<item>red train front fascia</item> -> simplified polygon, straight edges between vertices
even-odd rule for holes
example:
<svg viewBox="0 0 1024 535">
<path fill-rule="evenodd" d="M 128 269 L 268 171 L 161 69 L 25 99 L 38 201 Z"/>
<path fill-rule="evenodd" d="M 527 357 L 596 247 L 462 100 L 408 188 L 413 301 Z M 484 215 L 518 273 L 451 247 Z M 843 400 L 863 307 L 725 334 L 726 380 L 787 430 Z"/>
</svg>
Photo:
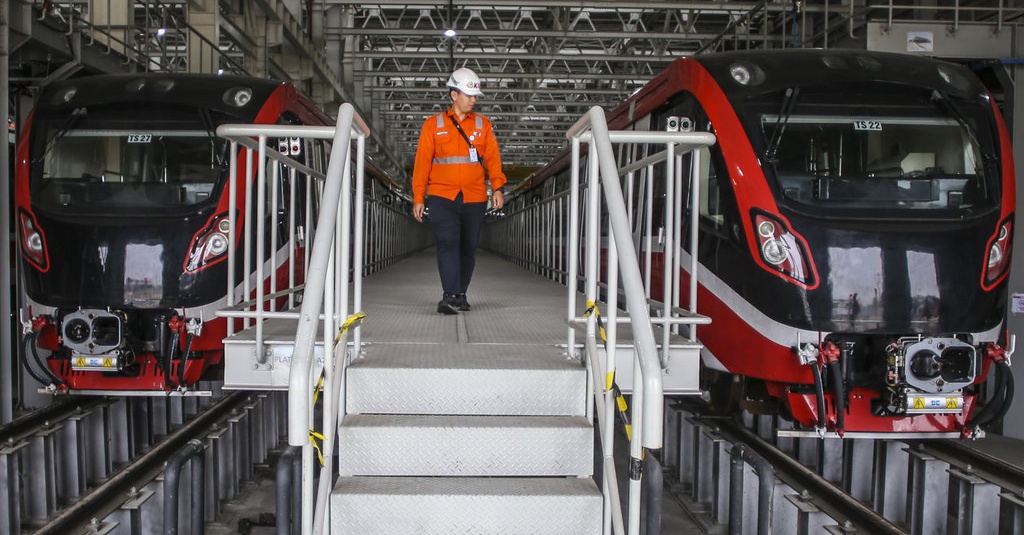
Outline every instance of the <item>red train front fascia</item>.
<svg viewBox="0 0 1024 535">
<path fill-rule="evenodd" d="M 16 165 L 15 196 L 26 322 L 22 351 L 28 367 L 34 357 L 37 378 L 56 390 L 72 392 L 160 392 L 188 389 L 202 378 L 217 378 L 228 324 L 214 313 L 227 304 L 227 253 L 232 247 L 240 251 L 247 212 L 245 158 L 239 158 L 238 206 L 229 206 L 226 141 L 215 138 L 216 125 L 231 123 L 274 123 L 329 124 L 329 120 L 291 85 L 245 77 L 159 74 L 87 77 L 55 83 L 43 90 L 18 142 Z M 293 251 L 269 252 L 264 260 L 277 272 L 278 290 L 286 283 L 289 262 L 303 262 L 302 246 Z M 231 212 L 239 221 L 235 243 L 229 243 L 226 222 Z M 36 347 L 52 352 L 43 361 Z M 269 273 L 262 286 L 271 292 Z"/>
<path fill-rule="evenodd" d="M 624 129 L 649 116 L 652 129 L 666 116 L 682 115 L 715 133 L 719 142 L 710 155 L 717 173 L 719 213 L 702 219 L 698 311 L 714 321 L 697 329 L 709 378 L 708 390 L 740 389 L 723 397 L 744 400 L 744 407 L 776 405 L 799 425 L 819 432 L 969 436 L 984 423 L 973 419 L 978 388 L 994 363 L 1006 374 L 1003 332 L 1015 192 L 1013 165 L 1008 134 L 995 104 L 973 76 L 960 67 L 931 59 L 853 51 L 771 51 L 708 55 L 679 59 L 608 117 L 612 129 Z M 891 152 L 902 159 L 900 170 L 870 169 L 869 157 Z M 844 142 L 837 132 L 861 143 L 858 154 L 851 142 L 842 162 L 826 161 L 835 155 L 822 145 Z M 937 143 L 968 138 L 955 158 L 943 154 Z M 820 161 L 795 157 L 801 142 L 821 149 Z M 897 136 L 901 131 L 928 133 L 934 146 Z M 686 267 L 689 251 L 679 250 Z"/>
</svg>

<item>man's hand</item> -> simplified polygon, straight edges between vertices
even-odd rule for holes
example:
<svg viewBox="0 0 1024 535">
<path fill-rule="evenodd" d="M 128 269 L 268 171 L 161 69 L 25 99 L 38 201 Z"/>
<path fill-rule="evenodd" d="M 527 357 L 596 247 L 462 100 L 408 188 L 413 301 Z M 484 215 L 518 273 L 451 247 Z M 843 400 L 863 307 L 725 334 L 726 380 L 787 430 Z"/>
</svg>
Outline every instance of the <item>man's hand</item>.
<svg viewBox="0 0 1024 535">
<path fill-rule="evenodd" d="M 497 210 L 499 210 L 503 207 L 504 203 L 504 197 L 502 191 L 497 190 L 492 193 L 492 207 Z"/>
<path fill-rule="evenodd" d="M 412 212 L 414 217 L 418 222 L 422 222 L 425 210 L 425 203 L 414 203 L 412 208 Z"/>
</svg>

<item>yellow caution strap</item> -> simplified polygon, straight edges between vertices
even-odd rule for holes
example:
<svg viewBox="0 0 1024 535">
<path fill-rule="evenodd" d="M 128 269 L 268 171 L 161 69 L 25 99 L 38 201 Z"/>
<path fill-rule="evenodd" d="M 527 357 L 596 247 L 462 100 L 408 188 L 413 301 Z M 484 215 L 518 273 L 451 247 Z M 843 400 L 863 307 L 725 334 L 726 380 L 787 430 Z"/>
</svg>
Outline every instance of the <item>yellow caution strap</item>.
<svg viewBox="0 0 1024 535">
<path fill-rule="evenodd" d="M 607 337 L 602 318 L 601 318 L 599 310 L 595 302 L 588 300 L 587 303 L 587 309 L 584 314 L 584 317 L 589 317 L 592 312 L 596 318 L 599 334 L 603 342 L 607 342 Z"/>
<path fill-rule="evenodd" d="M 317 454 L 318 459 L 321 466 L 325 465 L 324 464 L 324 457 L 320 445 L 317 441 L 323 442 L 326 438 L 322 434 L 310 428 L 310 441 L 313 447 Z"/>
<path fill-rule="evenodd" d="M 358 312 L 348 317 L 344 323 L 339 327 L 335 342 L 335 349 L 343 336 L 352 326 L 360 324 L 366 318 L 366 314 L 362 312 Z"/>
<path fill-rule="evenodd" d="M 613 384 L 612 387 L 616 400 L 616 404 L 620 419 L 622 423 L 628 440 L 631 440 L 632 428 L 628 412 L 628 405 L 621 391 L 617 385 Z"/>
<path fill-rule="evenodd" d="M 313 390 L 313 405 L 317 405 L 316 404 L 318 400 L 319 393 L 323 387 L 324 377 L 323 372 L 319 376 L 317 383 Z"/>
</svg>

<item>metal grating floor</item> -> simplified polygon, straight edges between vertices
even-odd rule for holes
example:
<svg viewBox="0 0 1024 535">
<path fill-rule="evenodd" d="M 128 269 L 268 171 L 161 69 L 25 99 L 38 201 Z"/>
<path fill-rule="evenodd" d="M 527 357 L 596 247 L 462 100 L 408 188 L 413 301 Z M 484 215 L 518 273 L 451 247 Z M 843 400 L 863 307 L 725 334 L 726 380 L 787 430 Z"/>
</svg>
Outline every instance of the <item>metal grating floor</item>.
<svg viewBox="0 0 1024 535">
<path fill-rule="evenodd" d="M 406 343 L 544 345 L 565 345 L 567 340 L 567 296 L 565 287 L 503 260 L 488 252 L 478 250 L 476 271 L 467 296 L 472 307 L 470 311 L 450 316 L 439 314 L 435 310 L 442 293 L 433 249 L 427 249 L 365 279 L 363 288 L 366 318 L 361 328 L 363 341 L 373 344 Z"/>
</svg>

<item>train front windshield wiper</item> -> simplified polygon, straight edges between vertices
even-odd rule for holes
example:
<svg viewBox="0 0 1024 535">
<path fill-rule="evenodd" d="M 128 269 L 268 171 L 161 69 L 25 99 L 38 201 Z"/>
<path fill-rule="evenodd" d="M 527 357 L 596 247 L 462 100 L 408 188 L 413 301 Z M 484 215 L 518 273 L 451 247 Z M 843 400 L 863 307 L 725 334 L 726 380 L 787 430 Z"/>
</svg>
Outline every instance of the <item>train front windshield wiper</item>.
<svg viewBox="0 0 1024 535">
<path fill-rule="evenodd" d="M 781 142 L 782 137 L 790 116 L 796 103 L 799 93 L 799 87 L 786 88 L 781 109 L 777 118 L 765 152 L 765 157 L 766 161 L 774 161 L 776 153 Z"/>
<path fill-rule="evenodd" d="M 85 107 L 80 107 L 73 110 L 69 116 L 64 121 L 53 136 L 48 141 L 45 149 L 41 155 L 32 162 L 38 163 L 43 161 L 47 155 L 53 148 L 56 144 L 58 140 L 65 136 L 69 130 L 89 114 Z"/>
<path fill-rule="evenodd" d="M 983 159 L 986 164 L 996 162 L 996 155 L 989 151 L 985 151 L 978 138 L 974 129 L 967 119 L 960 107 L 944 93 L 938 90 L 933 90 L 931 97 L 931 101 L 935 104 L 941 107 L 958 122 L 967 134 L 971 142 L 981 153 Z M 978 169 L 975 169 L 976 174 Z"/>
</svg>

